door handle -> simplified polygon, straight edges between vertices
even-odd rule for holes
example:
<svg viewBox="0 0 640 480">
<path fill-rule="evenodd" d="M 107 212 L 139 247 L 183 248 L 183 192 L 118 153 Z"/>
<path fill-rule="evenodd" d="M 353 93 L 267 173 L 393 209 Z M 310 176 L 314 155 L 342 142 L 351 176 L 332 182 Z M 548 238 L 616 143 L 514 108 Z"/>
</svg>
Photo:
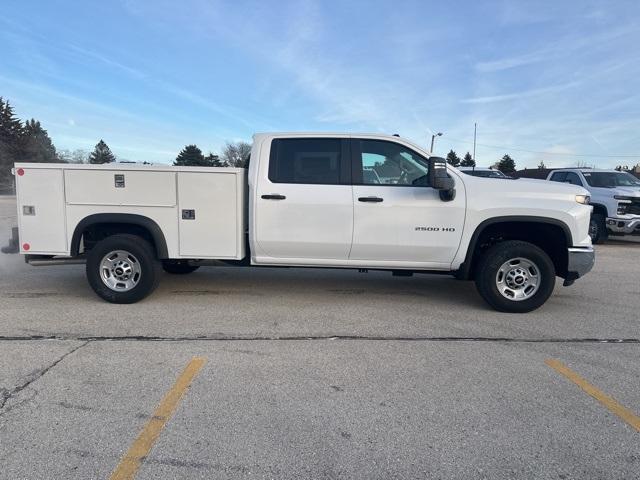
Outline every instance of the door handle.
<svg viewBox="0 0 640 480">
<path fill-rule="evenodd" d="M 286 196 L 278 194 L 266 194 L 261 196 L 262 199 L 277 200 L 282 200 L 286 199 Z"/>
<path fill-rule="evenodd" d="M 366 202 L 377 203 L 383 202 L 383 198 L 372 196 L 368 196 L 370 197 L 360 197 L 359 196 L 358 201 L 362 202 Z"/>
</svg>

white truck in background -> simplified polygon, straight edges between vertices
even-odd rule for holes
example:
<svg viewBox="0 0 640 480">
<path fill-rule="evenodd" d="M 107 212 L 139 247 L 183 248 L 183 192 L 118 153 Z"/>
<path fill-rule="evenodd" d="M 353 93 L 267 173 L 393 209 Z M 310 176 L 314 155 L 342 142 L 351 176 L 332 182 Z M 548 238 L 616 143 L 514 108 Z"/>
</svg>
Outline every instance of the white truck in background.
<svg viewBox="0 0 640 480">
<path fill-rule="evenodd" d="M 388 270 L 399 276 L 417 273 L 450 273 L 461 279 L 475 279 L 479 294 L 497 311 L 527 312 L 539 307 L 551 296 L 558 275 L 567 286 L 592 269 L 595 254 L 590 241 L 588 192 L 580 187 L 549 182 L 486 179 L 463 174 L 408 141 L 397 136 L 336 134 L 285 133 L 255 135 L 248 169 L 127 165 L 15 164 L 17 190 L 19 250 L 31 265 L 85 263 L 88 282 L 100 297 L 114 303 L 133 303 L 149 295 L 158 283 L 161 267 L 170 273 L 190 273 L 202 265 L 316 267 Z"/>
<path fill-rule="evenodd" d="M 607 239 L 609 235 L 640 235 L 640 180 L 627 172 L 584 168 L 565 168 L 555 169 L 549 173 L 547 180 L 580 186 L 588 190 L 591 198 L 590 202 L 593 208 L 590 225 L 590 235 L 594 244 L 601 243 Z"/>
</svg>

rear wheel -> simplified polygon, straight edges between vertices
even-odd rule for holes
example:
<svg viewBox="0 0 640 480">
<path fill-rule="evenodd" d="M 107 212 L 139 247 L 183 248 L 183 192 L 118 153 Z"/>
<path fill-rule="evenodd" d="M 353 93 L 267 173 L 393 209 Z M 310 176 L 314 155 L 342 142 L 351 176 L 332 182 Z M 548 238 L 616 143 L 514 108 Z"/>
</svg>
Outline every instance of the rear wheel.
<svg viewBox="0 0 640 480">
<path fill-rule="evenodd" d="M 589 235 L 593 244 L 598 244 L 602 243 L 606 240 L 608 236 L 608 232 L 606 226 L 605 219 L 604 215 L 597 213 L 591 215 L 589 230 Z"/>
<path fill-rule="evenodd" d="M 162 262 L 162 267 L 165 272 L 172 274 L 179 274 L 179 275 L 192 273 L 200 267 L 198 266 L 191 265 L 185 260 L 166 260 Z"/>
<path fill-rule="evenodd" d="M 89 284 L 98 296 L 111 303 L 125 304 L 134 303 L 146 297 L 156 288 L 159 280 L 159 263 L 155 256 L 155 251 L 151 244 L 142 238 L 134 235 L 124 234 L 118 234 L 105 238 L 99 242 L 88 252 L 86 266 L 86 273 Z"/>
<path fill-rule="evenodd" d="M 496 244 L 487 250 L 477 267 L 476 276 L 476 284 L 478 291 L 485 301 L 495 309 L 504 312 L 523 313 L 535 310 L 545 303 L 553 291 L 555 284 L 555 269 L 553 263 L 547 254 L 540 248 L 527 242 L 519 241 L 507 241 Z"/>
</svg>

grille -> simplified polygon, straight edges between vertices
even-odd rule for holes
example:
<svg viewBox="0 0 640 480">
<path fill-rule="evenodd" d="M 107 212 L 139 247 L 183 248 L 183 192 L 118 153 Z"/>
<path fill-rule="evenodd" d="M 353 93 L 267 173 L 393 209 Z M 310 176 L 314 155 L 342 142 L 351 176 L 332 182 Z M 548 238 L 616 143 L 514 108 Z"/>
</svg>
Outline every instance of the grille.
<svg viewBox="0 0 640 480">
<path fill-rule="evenodd" d="M 627 214 L 640 215 L 640 199 L 634 199 L 631 204 L 627 204 L 626 212 Z"/>
</svg>

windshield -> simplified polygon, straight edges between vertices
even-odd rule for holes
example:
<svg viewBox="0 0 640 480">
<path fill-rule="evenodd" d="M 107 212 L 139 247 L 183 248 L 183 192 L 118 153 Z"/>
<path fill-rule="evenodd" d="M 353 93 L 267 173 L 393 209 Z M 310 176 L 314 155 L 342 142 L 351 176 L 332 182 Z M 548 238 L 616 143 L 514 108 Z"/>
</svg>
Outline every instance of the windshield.
<svg viewBox="0 0 640 480">
<path fill-rule="evenodd" d="M 624 187 L 640 187 L 640 180 L 627 172 L 582 172 L 588 184 L 593 187 L 605 188 Z"/>
</svg>

